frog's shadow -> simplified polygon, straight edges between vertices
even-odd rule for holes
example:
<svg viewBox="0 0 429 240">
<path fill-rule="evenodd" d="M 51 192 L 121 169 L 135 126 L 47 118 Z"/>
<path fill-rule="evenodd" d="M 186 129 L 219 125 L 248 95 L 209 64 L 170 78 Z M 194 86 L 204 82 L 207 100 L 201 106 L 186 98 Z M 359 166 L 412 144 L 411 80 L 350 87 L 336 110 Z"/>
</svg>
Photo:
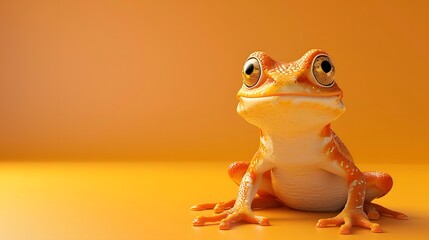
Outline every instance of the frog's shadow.
<svg viewBox="0 0 429 240">
<path fill-rule="evenodd" d="M 268 218 L 270 222 L 270 226 L 285 226 L 289 225 L 290 221 L 301 222 L 304 224 L 312 223 L 314 227 L 319 219 L 330 218 L 334 217 L 342 211 L 326 212 L 316 212 L 297 210 L 291 208 L 287 206 L 281 206 L 283 207 L 269 208 L 257 208 L 253 209 L 256 215 L 260 215 L 264 216 Z M 384 233 L 390 232 L 385 230 L 394 229 L 397 227 L 408 227 L 404 225 L 410 222 L 397 219 L 387 216 L 380 216 L 380 219 L 370 220 L 371 221 L 379 224 L 383 227 Z M 357 227 L 353 227 L 352 233 L 356 231 L 366 231 L 368 230 L 363 228 Z M 235 227 L 236 226 L 242 225 L 246 223 L 236 223 Z M 327 228 L 336 228 L 334 226 Z M 322 229 L 321 227 L 316 229 Z"/>
<path fill-rule="evenodd" d="M 317 229 L 338 229 L 338 225 L 336 228 L 335 226 L 324 228 L 316 228 L 316 224 L 319 219 L 329 218 L 334 217 L 342 211 L 328 212 L 317 212 L 305 211 L 293 209 L 287 206 L 281 206 L 283 207 L 261 208 L 254 208 L 252 209 L 256 215 L 264 216 L 268 218 L 270 222 L 270 226 L 257 226 L 262 228 L 271 227 L 281 227 L 290 228 L 290 222 L 301 223 Z M 370 220 L 375 223 L 379 223 L 383 227 L 384 233 L 390 232 L 389 230 L 394 229 L 400 226 L 400 224 L 404 227 L 408 227 L 402 224 L 409 221 L 403 221 L 386 216 L 380 216 L 380 218 L 375 220 Z M 239 229 L 252 224 L 241 221 L 232 224 L 232 229 Z M 367 229 L 357 227 L 353 227 L 351 233 L 365 232 L 369 230 Z M 219 222 L 212 222 L 210 223 L 206 223 L 205 226 L 212 226 L 214 227 L 219 225 Z"/>
</svg>

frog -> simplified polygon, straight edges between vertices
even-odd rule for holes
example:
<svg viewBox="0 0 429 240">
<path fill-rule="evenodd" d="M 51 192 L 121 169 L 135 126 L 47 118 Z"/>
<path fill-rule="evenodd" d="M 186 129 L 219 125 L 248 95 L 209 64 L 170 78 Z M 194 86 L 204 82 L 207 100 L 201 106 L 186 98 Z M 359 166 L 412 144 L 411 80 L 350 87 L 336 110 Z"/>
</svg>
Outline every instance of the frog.
<svg viewBox="0 0 429 240">
<path fill-rule="evenodd" d="M 238 185 L 238 193 L 235 199 L 228 201 L 195 205 L 190 208 L 196 211 L 213 209 L 216 214 L 209 216 L 198 216 L 193 221 L 193 226 L 203 226 L 207 223 L 219 223 L 219 230 L 229 230 L 234 223 L 241 221 L 265 226 L 270 225 L 269 218 L 255 214 L 253 210 L 258 209 L 284 206 L 296 210 L 318 212 L 338 212 L 336 216 L 318 220 L 315 227 L 322 228 L 339 226 L 339 234 L 350 234 L 352 227 L 363 227 L 375 233 L 383 232 L 380 224 L 372 221 L 384 216 L 402 220 L 409 219 L 407 215 L 384 207 L 371 201 L 386 195 L 394 185 L 392 178 L 388 173 L 376 171 L 361 171 L 356 165 L 348 149 L 332 129 L 330 125 L 344 113 L 343 92 L 336 80 L 336 69 L 329 54 L 321 49 L 311 49 L 297 60 L 291 62 L 277 61 L 264 52 L 259 51 L 251 53 L 245 62 L 242 71 L 242 85 L 237 94 L 238 103 L 237 112 L 245 120 L 259 129 L 259 146 L 251 161 L 237 161 L 230 164 L 228 168 L 229 177 Z"/>
</svg>

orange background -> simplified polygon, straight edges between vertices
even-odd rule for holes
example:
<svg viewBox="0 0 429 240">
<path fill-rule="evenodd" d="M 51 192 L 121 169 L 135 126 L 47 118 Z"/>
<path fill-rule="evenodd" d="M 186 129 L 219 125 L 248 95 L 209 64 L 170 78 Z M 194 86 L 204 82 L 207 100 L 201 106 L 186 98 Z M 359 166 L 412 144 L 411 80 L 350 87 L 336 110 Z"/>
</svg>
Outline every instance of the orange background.
<svg viewBox="0 0 429 240">
<path fill-rule="evenodd" d="M 378 221 L 387 233 L 375 235 L 364 229 L 353 228 L 354 237 L 385 239 L 426 239 L 429 233 L 428 178 L 429 117 L 428 70 L 429 41 L 427 1 L 127 1 L 42 1 L 0 0 L 0 239 L 8 240 L 31 239 L 247 239 L 334 239 L 339 228 L 319 229 L 314 228 L 318 218 L 331 217 L 335 213 L 306 213 L 283 208 L 258 211 L 270 219 L 272 227 L 239 224 L 230 231 L 219 231 L 216 225 L 199 228 L 190 225 L 196 215 L 210 215 L 211 211 L 191 212 L 188 207 L 198 203 L 227 200 L 235 197 L 238 188 L 227 178 L 226 170 L 229 162 L 250 159 L 258 144 L 258 130 L 236 115 L 236 93 L 241 86 L 241 68 L 250 52 L 261 50 L 280 60 L 295 60 L 311 48 L 321 48 L 329 52 L 336 66 L 338 83 L 344 91 L 347 111 L 333 126 L 352 153 L 361 170 L 381 170 L 391 173 L 396 181 L 391 193 L 376 202 L 409 215 L 411 219 L 405 222 L 383 217 Z"/>
<path fill-rule="evenodd" d="M 429 132 L 429 95 L 427 91 L 429 62 L 427 3 L 423 1 L 273 1 L 268 2 L 254 1 L 84 1 L 0 1 L 0 159 L 133 159 L 142 160 L 158 158 L 174 160 L 180 159 L 202 161 L 213 159 L 228 161 L 248 159 L 256 149 L 258 142 L 257 129 L 236 115 L 236 93 L 241 85 L 241 68 L 250 52 L 261 50 L 280 60 L 295 60 L 311 48 L 321 48 L 329 52 L 336 64 L 338 83 L 345 93 L 346 112 L 333 126 L 359 162 L 425 162 L 428 157 L 427 151 Z"/>
</svg>

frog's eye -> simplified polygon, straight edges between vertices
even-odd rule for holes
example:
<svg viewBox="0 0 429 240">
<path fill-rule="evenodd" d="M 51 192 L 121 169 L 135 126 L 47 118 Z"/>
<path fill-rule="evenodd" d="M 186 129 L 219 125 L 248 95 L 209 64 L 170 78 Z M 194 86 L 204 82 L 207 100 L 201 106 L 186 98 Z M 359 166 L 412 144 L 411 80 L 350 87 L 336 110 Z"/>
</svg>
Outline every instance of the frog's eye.
<svg viewBox="0 0 429 240">
<path fill-rule="evenodd" d="M 259 62 L 256 58 L 253 57 L 248 59 L 244 65 L 242 72 L 243 83 L 249 88 L 255 86 L 258 82 L 261 76 L 261 66 Z"/>
<path fill-rule="evenodd" d="M 311 69 L 312 69 L 312 75 L 317 83 L 322 86 L 325 87 L 329 87 L 333 85 L 335 81 L 335 68 L 331 60 L 327 55 L 322 54 L 317 56 L 316 56 L 313 61 Z"/>
</svg>

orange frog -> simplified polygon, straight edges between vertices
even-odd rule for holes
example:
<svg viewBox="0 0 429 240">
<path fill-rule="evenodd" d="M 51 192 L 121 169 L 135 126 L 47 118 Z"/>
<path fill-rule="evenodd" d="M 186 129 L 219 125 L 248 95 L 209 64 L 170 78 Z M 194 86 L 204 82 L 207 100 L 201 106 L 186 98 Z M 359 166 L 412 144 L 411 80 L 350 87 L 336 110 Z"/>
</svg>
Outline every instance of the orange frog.
<svg viewBox="0 0 429 240">
<path fill-rule="evenodd" d="M 335 68 L 331 59 L 326 52 L 317 49 L 309 51 L 298 60 L 290 63 L 276 61 L 263 52 L 252 53 L 245 63 L 242 73 L 243 84 L 237 95 L 239 102 L 236 110 L 243 118 L 260 129 L 260 146 L 250 162 L 235 162 L 230 165 L 228 172 L 233 181 L 239 185 L 237 199 L 226 202 L 193 205 L 192 210 L 214 209 L 216 215 L 196 217 L 193 222 L 193 226 L 202 226 L 208 222 L 220 222 L 219 229 L 230 229 L 232 223 L 239 221 L 269 225 L 268 218 L 254 214 L 251 208 L 260 208 L 275 207 L 284 205 L 294 209 L 306 211 L 342 211 L 334 218 L 320 219 L 317 223 L 316 227 L 341 226 L 339 230 L 340 234 L 349 234 L 352 226 L 358 226 L 370 229 L 373 232 L 384 232 L 379 224 L 369 221 L 384 215 L 399 219 L 407 219 L 406 215 L 385 208 L 372 202 L 376 198 L 382 197 L 390 191 L 393 183 L 390 174 L 379 172 L 363 172 L 358 169 L 346 147 L 332 130 L 330 124 L 346 111 L 342 99 L 343 93 L 335 81 Z"/>
</svg>

